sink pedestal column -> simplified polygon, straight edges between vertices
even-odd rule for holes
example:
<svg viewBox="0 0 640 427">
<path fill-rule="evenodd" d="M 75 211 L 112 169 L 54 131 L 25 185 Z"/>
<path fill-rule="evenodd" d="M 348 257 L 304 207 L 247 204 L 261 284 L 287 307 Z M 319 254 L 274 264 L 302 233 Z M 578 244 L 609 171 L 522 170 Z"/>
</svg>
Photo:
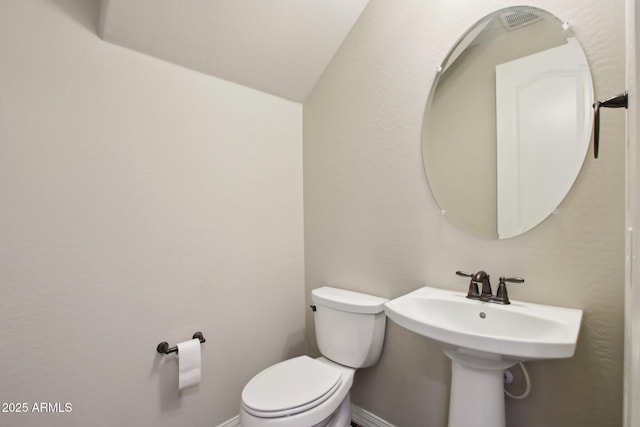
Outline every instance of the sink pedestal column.
<svg viewBox="0 0 640 427">
<path fill-rule="evenodd" d="M 452 376 L 448 427 L 506 427 L 505 416 L 504 385 L 504 370 L 516 363 L 516 362 L 487 358 L 461 352 L 445 349 L 445 353 L 452 361 Z"/>
</svg>

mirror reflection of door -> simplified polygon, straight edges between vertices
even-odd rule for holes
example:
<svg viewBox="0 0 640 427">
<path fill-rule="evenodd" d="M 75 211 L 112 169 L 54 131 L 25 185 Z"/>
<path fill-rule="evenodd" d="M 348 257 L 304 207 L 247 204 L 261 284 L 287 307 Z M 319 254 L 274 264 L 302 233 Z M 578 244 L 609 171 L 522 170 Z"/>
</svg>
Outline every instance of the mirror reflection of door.
<svg viewBox="0 0 640 427">
<path fill-rule="evenodd" d="M 539 223 L 558 206 L 568 191 L 581 166 L 588 147 L 590 128 L 588 105 L 590 88 L 584 87 L 585 75 L 589 73 L 587 61 L 581 48 L 574 38 L 569 38 L 566 45 L 550 49 L 496 66 L 497 186 L 497 223 L 498 235 L 501 239 L 516 236 L 530 229 Z"/>
</svg>

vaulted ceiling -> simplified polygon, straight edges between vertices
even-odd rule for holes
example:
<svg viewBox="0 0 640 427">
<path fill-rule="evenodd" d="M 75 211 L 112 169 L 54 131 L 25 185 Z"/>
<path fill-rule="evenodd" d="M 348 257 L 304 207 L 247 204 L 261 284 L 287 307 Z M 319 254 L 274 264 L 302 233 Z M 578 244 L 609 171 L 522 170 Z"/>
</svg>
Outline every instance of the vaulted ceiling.
<svg viewBox="0 0 640 427">
<path fill-rule="evenodd" d="M 100 33 L 104 40 L 120 45 L 220 78 L 295 101 L 304 101 L 369 1 L 367 0 L 102 0 Z"/>
</svg>

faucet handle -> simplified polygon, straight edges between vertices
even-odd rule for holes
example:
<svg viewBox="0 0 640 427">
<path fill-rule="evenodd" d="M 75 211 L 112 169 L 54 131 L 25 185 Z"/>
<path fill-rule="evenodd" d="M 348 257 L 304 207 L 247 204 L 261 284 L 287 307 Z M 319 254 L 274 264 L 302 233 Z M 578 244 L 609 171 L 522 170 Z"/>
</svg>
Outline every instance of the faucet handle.
<svg viewBox="0 0 640 427">
<path fill-rule="evenodd" d="M 509 300 L 507 291 L 506 282 L 515 283 L 524 283 L 524 278 L 516 277 L 505 278 L 504 276 L 499 278 L 499 284 L 496 293 L 495 297 L 492 298 L 492 302 L 502 304 L 506 304 L 504 305 L 510 304 L 510 300 Z"/>
<path fill-rule="evenodd" d="M 477 282 L 474 279 L 475 274 L 468 273 L 461 271 L 456 271 L 456 275 L 460 275 L 459 276 L 471 278 L 467 295 L 467 298 L 472 299 L 480 299 L 480 294 Z"/>
<path fill-rule="evenodd" d="M 456 271 L 456 275 L 472 278 L 474 275 L 475 274 L 468 273 L 461 271 Z"/>
</svg>

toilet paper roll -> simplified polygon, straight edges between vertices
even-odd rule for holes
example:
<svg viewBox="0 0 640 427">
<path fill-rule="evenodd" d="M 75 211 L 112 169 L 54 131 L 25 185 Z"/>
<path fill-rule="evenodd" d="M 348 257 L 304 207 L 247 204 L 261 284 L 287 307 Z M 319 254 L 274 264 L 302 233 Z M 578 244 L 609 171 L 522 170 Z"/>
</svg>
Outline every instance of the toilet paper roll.
<svg viewBox="0 0 640 427">
<path fill-rule="evenodd" d="M 179 390 L 199 384 L 201 377 L 201 344 L 198 338 L 183 342 L 177 344 L 178 350 L 179 377 L 178 386 Z"/>
</svg>

